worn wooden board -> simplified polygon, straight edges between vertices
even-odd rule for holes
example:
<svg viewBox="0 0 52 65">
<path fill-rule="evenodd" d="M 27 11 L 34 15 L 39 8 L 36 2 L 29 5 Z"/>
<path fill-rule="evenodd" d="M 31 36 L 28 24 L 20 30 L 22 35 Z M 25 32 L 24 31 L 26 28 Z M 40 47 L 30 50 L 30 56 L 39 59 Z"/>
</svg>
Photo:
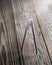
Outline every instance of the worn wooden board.
<svg viewBox="0 0 52 65">
<path fill-rule="evenodd" d="M 1 43 L 0 44 L 2 47 L 1 46 L 1 50 L 0 54 L 3 55 L 1 54 L 2 52 L 4 56 L 5 57 L 1 57 L 2 64 L 0 65 L 5 65 L 4 62 L 5 64 L 4 60 L 5 62 L 6 60 L 6 65 L 18 65 L 21 64 L 19 62 L 18 51 L 17 46 L 17 42 L 16 37 L 14 24 L 12 12 L 11 4 L 10 0 L 1 0 L 0 5 L 0 30 L 1 34 L 0 32 L 1 39 Z M 6 53 L 6 57 L 4 54 L 4 53 Z M 4 29 L 4 33 L 3 31 Z M 3 26 L 3 27 L 2 28 L 2 26 Z M 3 47 L 4 47 L 4 48 L 3 49 Z M 5 50 L 5 51 L 4 52 L 4 50 Z M 2 59 L 3 59 L 3 60 L 2 61 Z"/>
<path fill-rule="evenodd" d="M 40 45 L 40 48 L 42 52 L 43 53 L 44 59 L 47 59 L 46 61 L 47 61 L 48 65 L 49 65 L 49 62 L 50 62 L 48 59 L 49 59 L 47 52 L 46 52 L 45 44 L 44 43 L 46 42 L 47 46 L 48 46 L 48 50 L 49 50 L 50 55 L 52 55 L 52 52 L 51 52 L 52 51 L 51 48 L 52 48 L 51 42 L 52 42 L 52 40 L 50 38 L 48 33 L 49 33 L 47 28 L 47 25 L 46 24 L 47 24 L 46 20 L 43 19 L 46 18 L 47 19 L 45 15 L 47 14 L 43 12 L 46 11 L 47 7 L 48 7 L 48 4 L 47 3 L 51 3 L 48 0 L 44 1 L 43 0 L 42 1 L 39 1 L 39 0 L 35 1 L 35 0 L 32 1 L 31 0 L 28 0 L 28 1 L 27 0 L 16 0 L 14 1 L 14 0 L 12 0 L 13 12 L 14 12 L 14 19 L 15 19 L 16 29 L 18 34 L 17 36 L 20 38 L 20 42 L 22 42 L 23 39 L 23 35 L 24 35 L 24 29 L 25 29 L 27 23 L 30 23 L 30 21 L 28 20 L 29 18 L 33 18 L 34 29 L 37 29 L 35 30 L 36 38 L 39 45 Z M 34 47 L 34 45 L 32 41 L 33 41 L 32 33 L 31 33 L 31 30 L 29 30 L 29 34 L 27 34 L 27 39 L 25 41 L 27 41 L 27 42 L 25 42 L 25 45 L 24 45 L 24 51 L 23 52 L 24 53 L 24 56 L 30 56 L 31 57 L 31 56 L 34 56 L 34 54 L 35 52 L 32 52 Z M 43 39 L 41 31 L 43 32 L 44 39 Z M 41 29 L 39 28 L 39 24 L 40 24 Z M 41 14 L 45 14 L 45 15 L 41 15 Z M 38 22 L 37 22 L 37 18 L 38 18 Z M 29 64 L 30 64 L 30 60 L 29 60 Z M 29 50 L 26 50 L 26 49 L 29 49 Z M 31 41 L 29 42 L 29 40 Z M 45 5 L 45 6 L 42 6 Z M 32 59 L 31 62 L 32 62 Z M 49 13 L 49 11 L 48 12 Z M 43 17 L 45 17 L 43 18 Z M 39 22 L 39 24 L 38 23 Z M 45 40 L 45 42 L 44 41 Z M 31 44 L 29 45 L 29 44 Z M 49 21 L 49 20 L 48 20 Z M 49 25 L 49 24 L 48 24 Z M 18 36 L 19 35 L 19 36 Z M 30 37 L 31 36 L 31 37 Z M 30 38 L 30 39 L 29 39 Z M 42 46 L 41 46 L 42 45 Z M 32 50 L 31 50 L 32 49 Z M 35 51 L 35 50 L 34 50 Z M 27 62 L 27 61 L 26 62 Z"/>
<path fill-rule="evenodd" d="M 51 7 L 52 9 L 51 4 L 51 0 L 50 1 L 46 0 L 47 1 L 43 0 L 42 1 L 38 0 L 34 1 L 36 0 L 1 0 L 0 5 L 0 44 L 1 42 L 0 46 L 1 44 L 0 49 L 1 49 L 0 52 L 0 63 L 1 65 L 5 65 L 6 62 L 6 65 L 47 65 L 51 65 L 50 59 L 51 55 L 52 57 L 52 38 L 51 40 L 52 36 L 52 26 L 51 28 L 52 24 L 51 19 L 52 19 L 51 15 L 52 11 L 51 13 L 52 10 Z M 33 26 L 34 30 L 35 37 L 37 46 L 40 51 L 39 53 L 39 50 L 37 55 L 36 55 L 33 37 L 31 25 L 30 27 L 29 24 L 31 24 L 30 18 L 31 19 L 32 19 Z M 28 24 L 29 28 L 28 27 L 27 33 L 24 44 L 22 52 L 21 51 L 21 48 L 24 35 L 26 27 L 27 27 L 27 23 Z M 50 57 L 49 56 L 47 52 L 47 50 L 45 44 L 46 42 L 50 55 Z M 19 57 L 22 62 L 20 63 L 22 64 L 20 64 Z M 20 51 L 20 57 L 19 56 L 19 49 Z M 22 53 L 23 53 L 23 58 L 21 54 Z"/>
</svg>

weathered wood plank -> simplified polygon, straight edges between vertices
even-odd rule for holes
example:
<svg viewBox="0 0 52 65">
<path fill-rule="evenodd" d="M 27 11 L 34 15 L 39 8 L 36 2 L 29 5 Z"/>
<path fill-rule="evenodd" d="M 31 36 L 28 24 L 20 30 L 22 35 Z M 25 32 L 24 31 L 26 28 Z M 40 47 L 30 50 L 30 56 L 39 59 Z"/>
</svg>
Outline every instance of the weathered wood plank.
<svg viewBox="0 0 52 65">
<path fill-rule="evenodd" d="M 35 0 L 37 1 L 33 0 L 34 1 L 29 0 L 1 0 L 0 5 L 0 44 L 1 42 L 0 46 L 1 44 L 0 49 L 1 47 L 0 56 L 0 64 L 3 65 L 20 65 L 19 58 L 18 55 L 19 57 L 18 53 L 19 55 L 19 49 L 20 51 L 20 53 L 21 57 L 20 55 L 21 61 L 23 57 L 23 61 L 24 59 L 23 63 L 24 61 L 25 63 L 26 64 L 22 63 L 21 65 L 47 65 L 51 65 L 49 57 L 47 53 L 46 47 L 45 44 L 46 43 L 51 56 L 52 56 L 52 52 L 51 48 L 52 50 L 52 44 L 51 46 L 52 40 L 51 41 L 52 33 L 52 25 L 50 19 L 51 18 L 52 20 L 51 16 L 51 12 L 50 14 L 51 10 L 51 6 L 50 4 L 51 0 L 50 1 L 46 0 L 47 1 L 43 0 L 42 1 L 38 0 Z M 33 26 L 35 33 L 34 32 L 36 40 L 36 41 L 38 52 L 37 56 L 35 53 L 34 41 L 33 38 L 32 30 L 31 26 L 28 28 L 27 33 L 25 38 L 25 42 L 24 43 L 26 44 L 24 44 L 22 52 L 21 51 L 20 47 L 21 48 L 24 35 L 25 31 L 25 28 L 28 26 L 26 25 L 31 23 L 31 19 L 33 19 Z M 17 36 L 16 38 L 16 34 L 17 32 Z M 22 56 L 21 53 L 23 54 Z M 44 8 L 43 6 L 44 4 Z M 15 28 L 16 26 L 16 30 Z M 18 45 L 17 43 L 18 41 Z M 18 46 L 19 44 L 19 48 Z M 48 17 L 49 16 L 51 17 Z"/>
<path fill-rule="evenodd" d="M 1 0 L 1 2 L 0 2 L 0 13 L 1 13 L 1 17 L 0 17 L 0 20 L 2 21 L 0 22 L 1 25 L 1 22 L 2 22 L 2 24 L 4 27 L 3 28 L 5 29 L 4 32 L 5 35 L 4 36 L 6 36 L 6 40 L 5 37 L 4 38 L 2 37 L 2 40 L 4 40 L 2 41 L 2 44 L 4 43 L 4 48 L 5 48 L 5 51 L 3 50 L 3 53 L 6 52 L 6 57 L 5 58 L 8 58 L 8 59 L 4 59 L 4 57 L 2 57 L 3 61 L 2 63 L 5 63 L 4 61 L 5 60 L 5 61 L 8 61 L 6 62 L 6 65 L 19 65 L 20 63 L 19 64 L 18 49 L 17 49 L 17 40 L 16 40 L 15 28 L 14 28 L 13 16 L 12 15 L 11 3 L 10 0 L 5 0 L 5 1 L 4 0 Z M 2 34 L 2 31 L 1 31 Z M 5 64 L 2 64 L 5 65 Z M 2 29 L 2 27 L 1 28 Z M 5 55 L 3 54 L 3 55 Z M 6 48 L 5 47 L 6 47 Z M 2 55 L 2 54 L 1 55 Z M 17 61 L 18 61 L 18 62 Z"/>
<path fill-rule="evenodd" d="M 44 41 L 42 37 L 41 31 L 37 22 L 36 13 L 38 13 L 39 14 L 39 10 L 41 15 L 41 11 L 40 10 L 41 10 L 41 8 L 40 9 L 38 8 L 38 4 L 40 4 L 41 7 L 41 4 L 40 1 L 37 0 L 36 2 L 35 0 L 31 1 L 31 0 L 29 0 L 27 1 L 27 0 L 16 0 L 14 1 L 14 0 L 12 0 L 12 6 L 13 6 L 14 18 L 15 19 L 16 29 L 18 34 L 17 37 L 20 37 L 20 40 L 22 42 L 23 39 L 23 36 L 24 36 L 24 29 L 25 29 L 27 23 L 30 23 L 30 21 L 28 19 L 32 17 L 33 18 L 33 23 L 36 23 L 34 24 L 35 25 L 35 28 L 36 30 L 35 31 L 36 33 L 35 34 L 36 34 L 36 40 L 37 40 L 39 47 L 39 49 L 41 49 L 41 52 L 43 53 L 44 60 L 46 60 L 44 61 L 46 63 L 47 62 L 48 65 L 50 64 L 50 61 L 48 56 L 48 54 L 47 55 L 46 48 L 45 48 Z M 31 56 L 34 56 L 34 54 L 35 52 L 32 52 L 33 50 L 36 51 L 34 50 L 34 47 L 32 43 L 33 43 L 32 41 L 33 41 L 33 38 L 32 38 L 32 32 L 31 32 L 31 29 L 29 30 L 29 34 L 27 33 L 27 39 L 25 40 L 24 50 L 23 52 L 25 57 L 27 56 L 27 59 L 28 59 L 28 56 L 32 57 Z M 50 43 L 49 41 L 50 41 L 50 39 L 47 41 L 47 40 L 49 36 L 46 37 L 46 36 L 48 33 L 46 32 L 46 28 L 44 29 L 44 28 L 42 28 L 42 26 L 44 27 L 43 23 L 42 23 L 43 21 L 40 21 L 39 19 L 43 17 L 40 17 L 38 20 L 39 20 L 39 23 L 40 23 L 41 29 L 42 29 L 43 35 L 44 35 L 46 42 L 46 44 L 48 45 L 47 42 Z M 32 60 L 30 61 L 30 59 L 29 59 L 29 63 L 28 64 L 30 64 L 30 62 L 32 63 Z M 37 7 L 37 9 L 34 8 Z M 45 3 L 44 1 L 43 3 Z M 35 10 L 37 11 L 35 12 Z M 39 17 L 39 15 L 37 15 Z M 43 30 L 45 31 L 43 32 Z M 26 61 L 26 63 L 28 62 Z M 41 25 L 42 24 L 42 26 Z M 45 33 L 47 33 L 45 34 Z M 48 49 L 50 49 L 48 48 Z M 26 50 L 26 49 L 28 49 Z M 33 58 L 33 59 L 35 59 Z M 31 32 L 31 33 L 30 33 Z M 18 36 L 19 35 L 19 36 Z M 31 37 L 30 37 L 31 36 Z M 29 39 L 30 38 L 30 39 Z M 29 43 L 30 43 L 30 44 Z M 32 50 L 31 50 L 32 49 Z M 51 54 L 51 53 L 50 53 Z M 41 60 L 41 59 L 40 59 Z M 42 64 L 41 64 L 42 65 Z"/>
</svg>

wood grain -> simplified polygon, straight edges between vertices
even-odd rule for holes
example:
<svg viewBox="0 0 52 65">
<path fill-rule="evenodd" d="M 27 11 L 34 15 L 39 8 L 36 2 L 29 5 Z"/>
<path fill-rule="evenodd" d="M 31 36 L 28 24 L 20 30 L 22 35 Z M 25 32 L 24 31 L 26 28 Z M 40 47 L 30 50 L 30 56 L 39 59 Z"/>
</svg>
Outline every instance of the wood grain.
<svg viewBox="0 0 52 65">
<path fill-rule="evenodd" d="M 24 36 L 24 31 L 27 23 L 30 23 L 30 21 L 28 20 L 29 18 L 33 18 L 33 24 L 34 24 L 35 34 L 36 35 L 36 39 L 38 44 L 37 46 L 39 47 L 39 49 L 41 49 L 42 54 L 43 53 L 44 59 L 45 61 L 44 62 L 46 61 L 48 65 L 50 64 L 50 60 L 49 60 L 48 54 L 47 54 L 47 51 L 44 43 L 46 42 L 48 48 L 49 49 L 50 56 L 52 54 L 51 52 L 51 49 L 50 48 L 52 48 L 52 46 L 50 47 L 52 41 L 50 39 L 49 35 L 48 35 L 48 29 L 47 29 L 47 25 L 46 24 L 48 23 L 46 21 L 47 19 L 45 15 L 46 15 L 46 12 L 44 13 L 44 11 L 46 11 L 48 9 L 47 7 L 48 7 L 48 3 L 50 2 L 47 0 L 46 1 L 43 1 L 43 0 L 42 1 L 41 0 L 39 1 L 39 0 L 37 0 L 35 1 L 35 0 L 32 1 L 31 0 L 28 0 L 28 1 L 27 0 L 16 0 L 14 1 L 14 0 L 12 0 L 13 12 L 14 13 L 15 24 L 16 24 L 16 30 L 18 34 L 17 37 L 19 37 L 19 41 L 22 42 L 23 39 L 23 36 Z M 31 57 L 31 56 L 34 56 L 35 57 L 34 54 L 35 54 L 34 45 L 33 45 L 33 37 L 32 37 L 31 27 L 30 30 L 28 30 L 27 37 L 25 41 L 25 45 L 24 45 L 23 54 L 24 54 L 24 57 L 27 57 L 27 60 L 29 56 Z M 38 22 L 39 22 L 39 24 L 37 23 L 37 17 L 38 17 Z M 43 33 L 44 39 L 43 40 L 42 33 Z M 41 14 L 45 14 L 45 15 L 41 15 Z M 39 28 L 39 24 L 40 24 L 40 28 Z M 29 60 L 29 64 L 30 64 L 30 60 Z M 33 60 L 31 60 L 31 64 Z M 46 19 L 45 21 L 44 18 Z M 43 32 L 41 33 L 41 31 Z M 44 42 L 44 40 L 46 41 Z M 26 61 L 26 63 L 28 62 Z M 22 45 L 22 44 L 19 44 Z M 45 17 L 43 18 L 43 17 Z M 40 29 L 40 28 L 42 28 Z M 51 1 L 51 0 L 50 0 Z M 49 11 L 48 11 L 49 12 Z M 49 44 L 50 44 L 50 45 Z M 34 51 L 34 52 L 33 51 Z M 33 58 L 34 59 L 34 58 Z M 46 59 L 46 60 L 45 59 Z M 41 63 L 41 62 L 40 62 Z M 35 64 L 35 63 L 34 64 Z"/>
<path fill-rule="evenodd" d="M 51 40 L 52 36 L 52 21 L 51 23 L 52 19 L 51 15 L 52 11 L 51 13 L 52 9 L 51 4 L 51 0 L 50 1 L 46 0 L 47 1 L 43 0 L 42 1 L 40 0 L 35 0 L 37 1 L 33 0 L 1 0 L 0 3 L 0 65 L 52 65 L 52 63 L 50 63 L 52 62 L 51 58 L 52 54 L 52 38 Z M 38 51 L 37 55 L 35 51 L 36 50 L 34 44 L 34 40 L 33 36 L 35 35 L 35 39 Z M 31 25 L 30 27 L 29 25 L 31 23 L 29 19 L 33 19 L 32 20 L 33 27 L 34 33 L 33 35 L 32 30 Z M 21 52 L 21 47 L 24 40 L 23 50 Z M 27 29 L 27 33 L 25 33 L 26 29 L 26 27 L 28 27 L 29 26 L 29 28 Z M 49 53 L 47 53 L 47 49 L 48 49 Z M 25 35 L 25 39 L 24 37 Z M 50 57 L 49 55 L 50 53 Z M 28 23 L 28 26 L 27 25 Z M 46 46 L 47 44 L 47 47 Z M 51 60 L 51 62 L 50 61 Z"/>
<path fill-rule="evenodd" d="M 0 54 L 1 55 L 1 62 L 2 62 L 2 65 L 17 65 L 18 64 L 19 65 L 18 49 L 17 49 L 17 40 L 16 40 L 15 28 L 14 29 L 13 16 L 12 16 L 11 2 L 9 0 L 5 0 L 6 1 L 3 0 L 0 2 L 0 25 L 2 25 L 0 26 L 0 31 L 1 33 L 0 33 L 0 36 L 1 36 L 0 38 L 1 38 L 1 52 L 0 53 L 2 53 Z M 3 31 L 4 31 L 4 32 Z M 2 34 L 3 33 L 3 34 Z M 17 62 L 18 61 L 18 62 Z"/>
</svg>

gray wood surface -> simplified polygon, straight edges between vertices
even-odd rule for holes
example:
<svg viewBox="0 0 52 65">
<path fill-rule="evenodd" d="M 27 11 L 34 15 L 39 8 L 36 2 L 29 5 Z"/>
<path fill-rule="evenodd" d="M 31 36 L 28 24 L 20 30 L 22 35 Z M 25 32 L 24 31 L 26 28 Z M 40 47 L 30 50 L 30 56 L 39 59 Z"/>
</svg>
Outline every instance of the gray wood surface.
<svg viewBox="0 0 52 65">
<path fill-rule="evenodd" d="M 51 23 L 52 19 L 52 15 L 51 17 L 52 11 L 51 3 L 52 1 L 50 0 L 51 1 L 45 0 L 47 1 L 43 0 L 42 1 L 40 0 L 35 0 L 37 1 L 33 0 L 1 0 L 0 3 L 0 65 L 52 65 L 51 61 L 52 62 L 51 58 L 52 56 L 52 21 Z M 23 43 L 24 43 L 22 51 L 21 48 Z M 37 49 L 37 53 L 36 55 L 36 51 Z M 33 24 L 33 29 L 32 27 Z M 36 42 L 36 47 L 35 45 Z"/>
</svg>

